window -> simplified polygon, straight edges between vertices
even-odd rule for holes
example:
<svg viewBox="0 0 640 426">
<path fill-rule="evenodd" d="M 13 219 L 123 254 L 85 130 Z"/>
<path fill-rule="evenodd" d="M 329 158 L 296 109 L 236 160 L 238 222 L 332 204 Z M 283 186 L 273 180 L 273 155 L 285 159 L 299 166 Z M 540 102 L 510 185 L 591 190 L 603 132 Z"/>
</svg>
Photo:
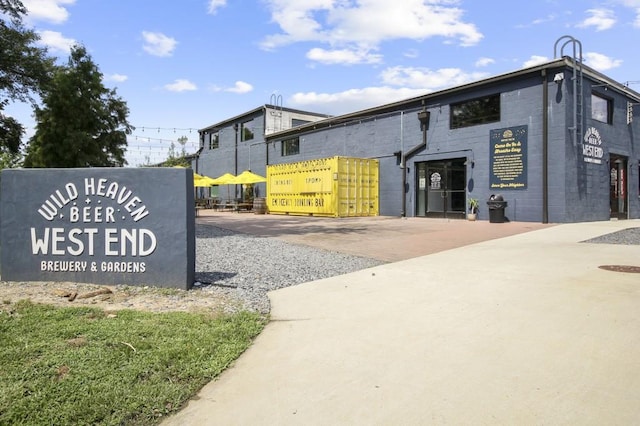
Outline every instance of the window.
<svg viewBox="0 0 640 426">
<path fill-rule="evenodd" d="M 299 137 L 289 139 L 281 141 L 282 153 L 282 157 L 289 156 L 299 154 Z"/>
<path fill-rule="evenodd" d="M 209 135 L 210 138 L 209 143 L 209 150 L 216 149 L 219 147 L 219 132 L 214 132 Z"/>
<path fill-rule="evenodd" d="M 593 93 L 591 96 L 591 115 L 592 119 L 605 123 L 612 124 L 612 109 L 612 100 L 601 96 L 597 94 Z"/>
<path fill-rule="evenodd" d="M 241 141 L 245 141 L 250 140 L 254 138 L 254 134 L 253 121 L 251 120 L 252 121 L 248 121 L 241 124 Z"/>
<path fill-rule="evenodd" d="M 454 129 L 495 122 L 500 121 L 500 94 L 496 94 L 489 96 L 475 99 L 455 104 L 451 104 L 450 128 Z"/>
</svg>

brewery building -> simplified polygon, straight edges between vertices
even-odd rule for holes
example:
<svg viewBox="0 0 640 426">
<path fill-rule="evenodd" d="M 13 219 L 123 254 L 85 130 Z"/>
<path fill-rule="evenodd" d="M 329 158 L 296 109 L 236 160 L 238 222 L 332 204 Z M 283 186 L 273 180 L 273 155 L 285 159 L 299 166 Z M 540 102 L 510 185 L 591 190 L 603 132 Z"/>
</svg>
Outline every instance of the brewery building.
<svg viewBox="0 0 640 426">
<path fill-rule="evenodd" d="M 194 166 L 198 172 L 214 177 L 227 173 L 237 174 L 246 169 L 266 177 L 271 166 L 339 157 L 377 160 L 376 214 L 391 216 L 448 218 L 466 218 L 470 199 L 478 200 L 478 220 L 489 220 L 493 209 L 502 209 L 504 220 L 555 223 L 640 218 L 640 117 L 640 94 L 626 84 L 617 82 L 582 63 L 580 42 L 568 38 L 556 59 L 531 67 L 401 101 L 339 116 L 329 116 L 286 108 L 277 101 L 200 130 L 200 151 Z M 256 194 L 269 198 L 269 182 L 255 185 Z M 564 47 L 573 48 L 573 54 L 564 55 Z M 225 192 L 224 188 L 216 188 L 221 197 Z M 502 201 L 497 208 L 490 200 Z"/>
</svg>

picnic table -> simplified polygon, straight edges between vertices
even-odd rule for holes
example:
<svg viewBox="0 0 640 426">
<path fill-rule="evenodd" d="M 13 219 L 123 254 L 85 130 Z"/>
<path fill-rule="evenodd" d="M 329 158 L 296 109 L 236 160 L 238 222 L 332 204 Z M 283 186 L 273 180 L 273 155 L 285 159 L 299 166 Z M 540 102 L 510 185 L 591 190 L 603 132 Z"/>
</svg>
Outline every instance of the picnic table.
<svg viewBox="0 0 640 426">
<path fill-rule="evenodd" d="M 215 206 L 219 201 L 217 198 L 213 197 L 208 197 L 204 198 L 199 198 L 195 199 L 196 205 L 202 208 L 211 209 L 215 208 Z"/>
<path fill-rule="evenodd" d="M 223 210 L 221 211 L 229 210 L 237 212 L 247 212 L 252 211 L 253 207 L 253 202 L 247 202 L 240 200 L 227 200 L 225 201 L 220 201 L 217 205 L 217 210 Z"/>
<path fill-rule="evenodd" d="M 253 210 L 253 203 L 247 202 L 237 202 L 235 206 L 234 211 L 239 212 L 249 212 Z"/>
</svg>

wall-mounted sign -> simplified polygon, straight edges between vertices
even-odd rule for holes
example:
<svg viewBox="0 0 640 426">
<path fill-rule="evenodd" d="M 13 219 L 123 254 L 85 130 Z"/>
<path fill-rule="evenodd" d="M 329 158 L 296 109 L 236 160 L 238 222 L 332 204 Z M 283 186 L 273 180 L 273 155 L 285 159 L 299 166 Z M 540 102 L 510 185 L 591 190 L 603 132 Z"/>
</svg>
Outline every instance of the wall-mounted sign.
<svg viewBox="0 0 640 426">
<path fill-rule="evenodd" d="M 491 130 L 490 135 L 490 189 L 527 189 L 527 154 L 528 126 L 524 125 L 510 128 Z"/>
<path fill-rule="evenodd" d="M 589 127 L 586 131 L 583 139 L 582 150 L 583 158 L 585 162 L 597 164 L 602 164 L 602 159 L 604 155 L 604 150 L 602 147 L 602 139 L 597 129 L 593 127 Z"/>
<path fill-rule="evenodd" d="M 440 190 L 441 188 L 441 183 L 442 179 L 440 173 L 436 172 L 435 172 L 431 174 L 430 179 L 430 189 L 435 190 Z"/>
<path fill-rule="evenodd" d="M 193 285 L 195 270 L 195 232 L 193 174 L 190 169 L 151 168 L 128 169 L 118 168 L 89 168 L 85 169 L 4 169 L 0 176 L 0 270 L 2 281 L 67 281 L 102 284 L 148 285 L 189 289 Z"/>
</svg>

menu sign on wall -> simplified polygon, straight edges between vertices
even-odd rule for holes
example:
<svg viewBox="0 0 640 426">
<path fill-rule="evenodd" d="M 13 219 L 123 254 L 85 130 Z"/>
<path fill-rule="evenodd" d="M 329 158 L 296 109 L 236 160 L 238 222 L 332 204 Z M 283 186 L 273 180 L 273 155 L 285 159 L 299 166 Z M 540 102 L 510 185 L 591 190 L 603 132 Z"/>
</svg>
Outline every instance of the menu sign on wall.
<svg viewBox="0 0 640 426">
<path fill-rule="evenodd" d="M 588 127 L 584 135 L 582 147 L 583 160 L 586 162 L 596 164 L 602 164 L 602 160 L 604 156 L 603 142 L 599 132 L 595 127 Z"/>
<path fill-rule="evenodd" d="M 527 148 L 528 126 L 524 125 L 502 129 L 491 130 L 490 135 L 490 189 L 527 189 Z"/>
<path fill-rule="evenodd" d="M 145 284 L 163 287 L 190 288 L 193 284 L 195 248 L 195 225 L 193 215 L 193 179 L 187 169 L 94 169 L 4 170 L 1 175 L 0 211 L 1 227 L 1 240 L 0 272 L 4 281 L 69 281 L 102 284 Z"/>
</svg>

